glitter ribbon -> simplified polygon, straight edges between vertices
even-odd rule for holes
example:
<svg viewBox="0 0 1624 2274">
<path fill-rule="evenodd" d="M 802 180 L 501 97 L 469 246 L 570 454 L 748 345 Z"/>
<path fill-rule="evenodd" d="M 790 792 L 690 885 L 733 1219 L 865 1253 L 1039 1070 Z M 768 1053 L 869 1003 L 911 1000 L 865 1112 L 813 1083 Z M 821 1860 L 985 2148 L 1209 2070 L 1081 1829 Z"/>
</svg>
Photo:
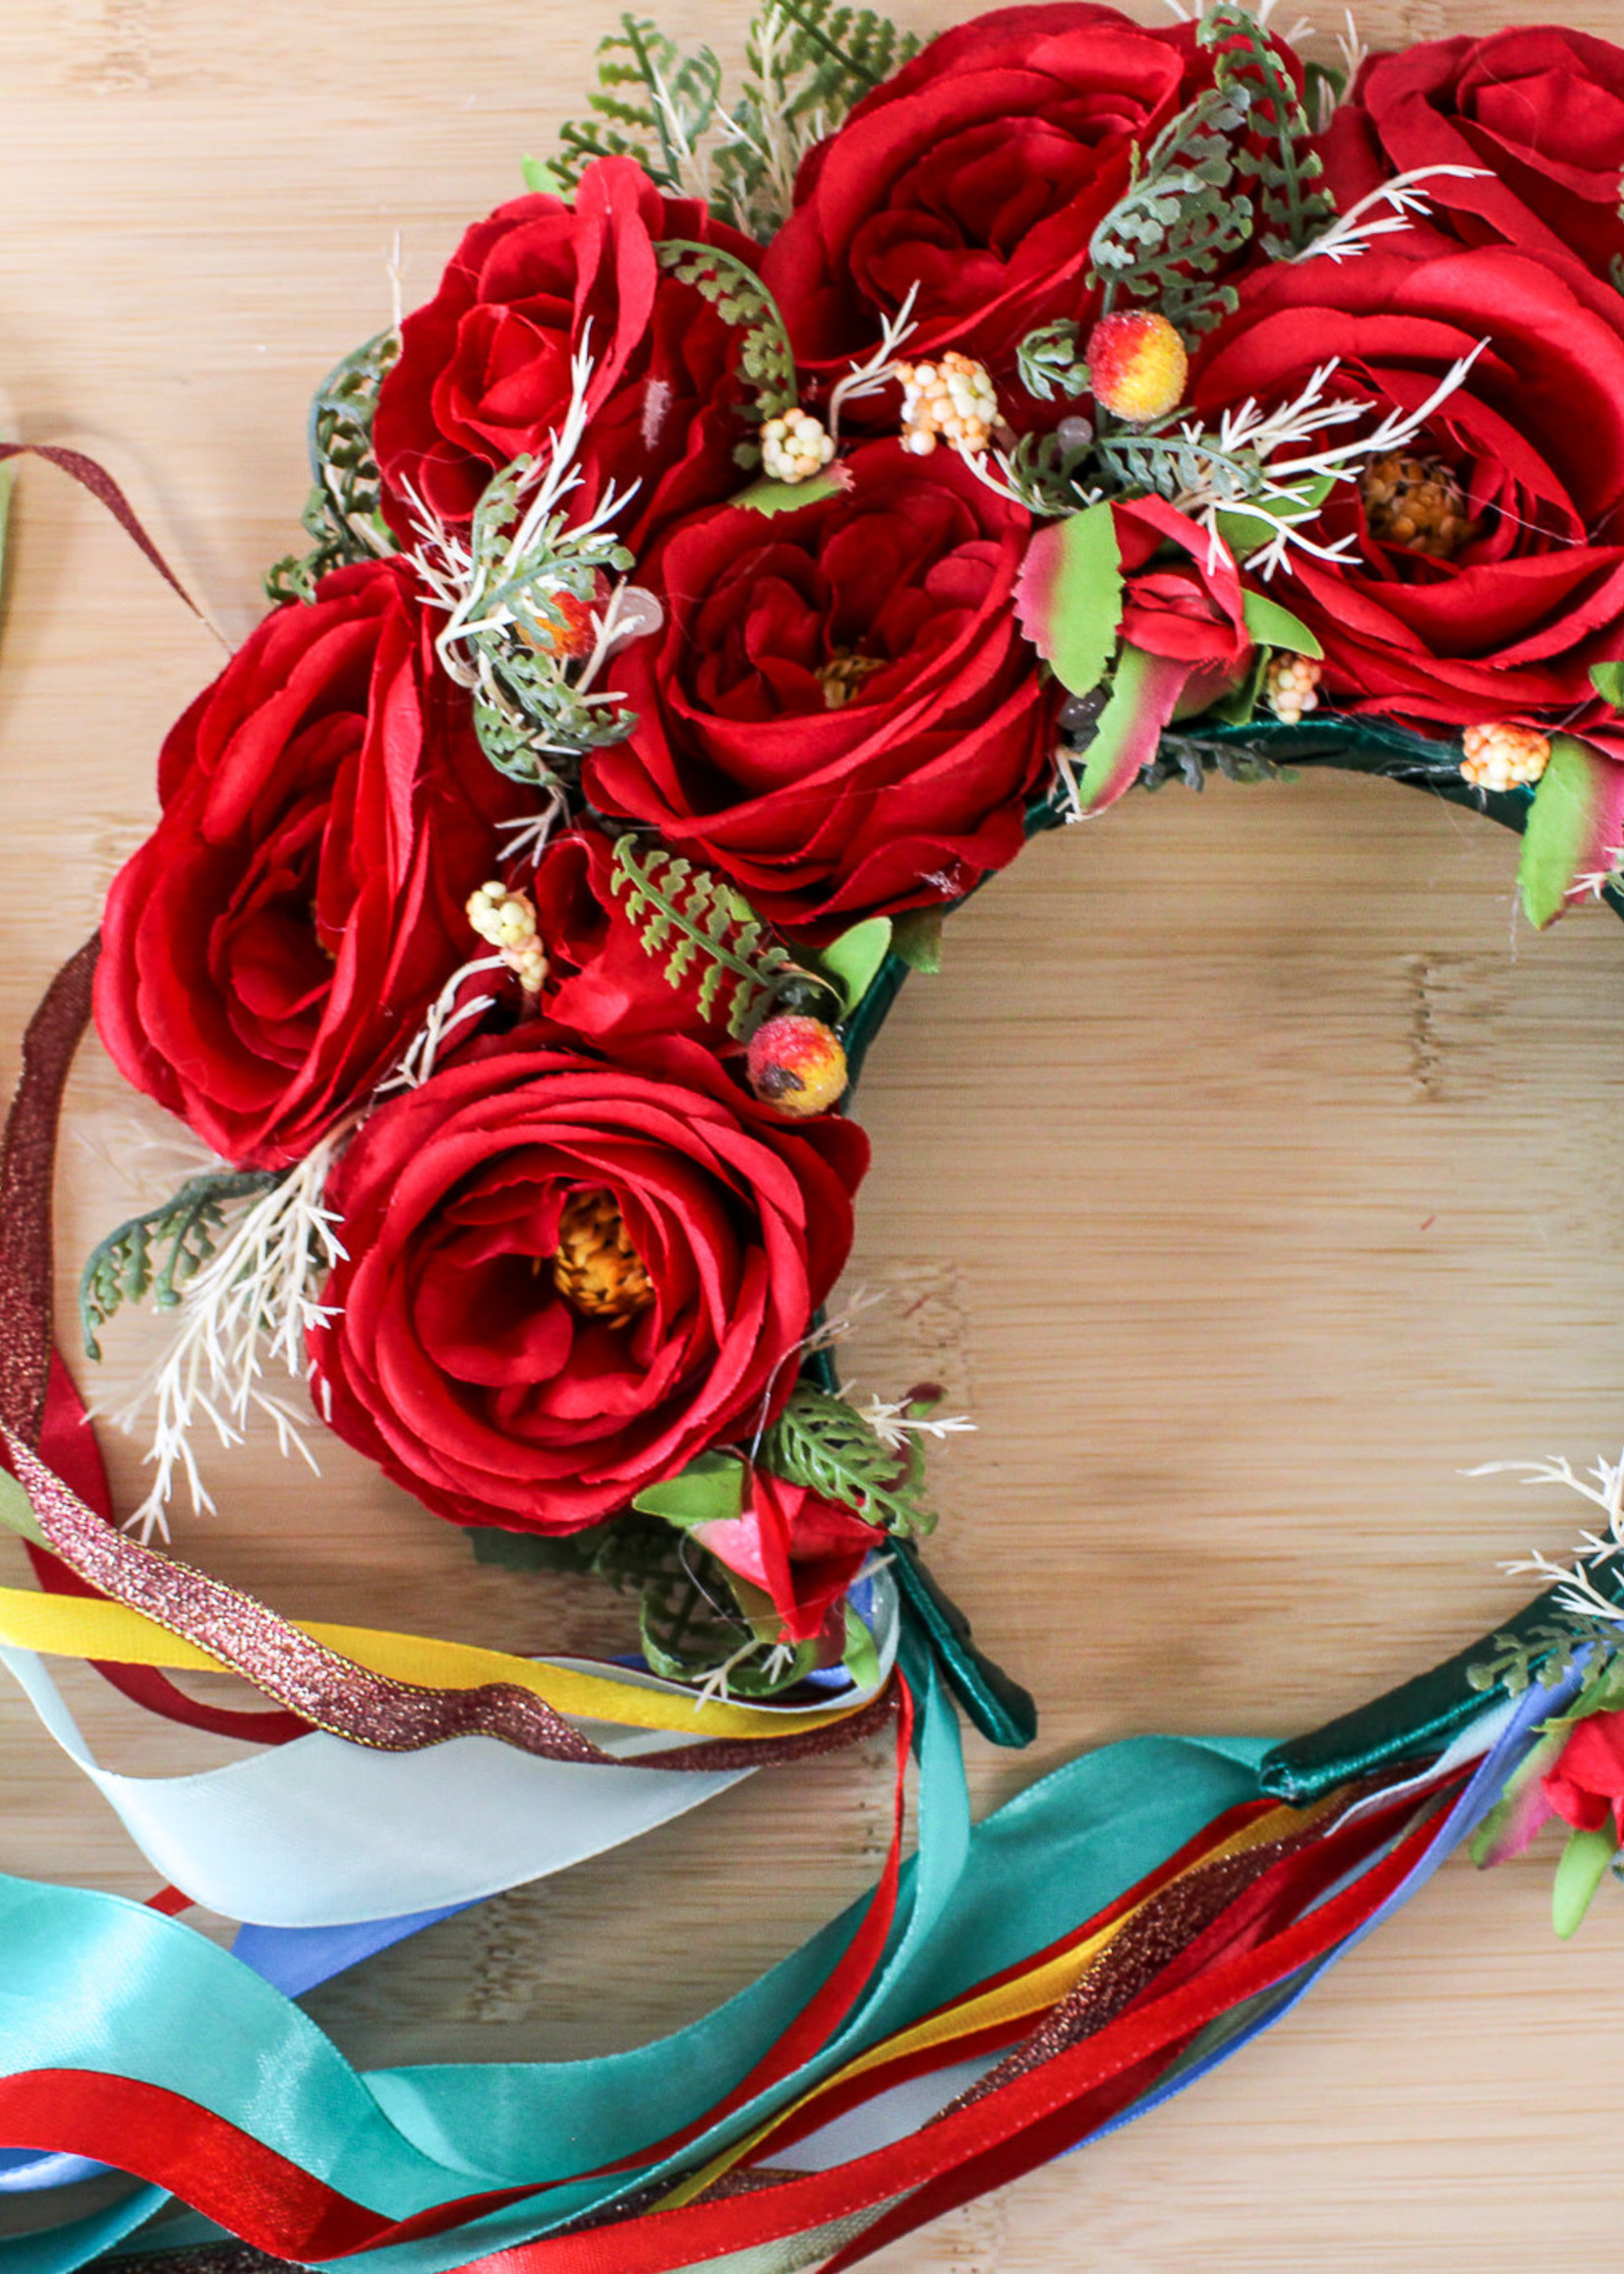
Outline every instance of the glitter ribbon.
<svg viewBox="0 0 1624 2274">
<path fill-rule="evenodd" d="M 89 1018 L 98 937 L 92 937 L 52 981 L 26 1032 L 22 1073 L 0 1151 L 0 1442 L 50 1550 L 96 1591 L 182 1638 L 315 1728 L 380 1751 L 412 1750 L 466 1735 L 486 1735 L 547 1759 L 621 1767 L 534 1690 L 504 1679 L 452 1689 L 407 1681 L 359 1663 L 295 1626 L 255 1598 L 113 1531 L 39 1454 L 52 1370 L 50 1193 L 56 1134 L 67 1074 Z M 786 1731 L 782 1717 L 728 1708 L 762 1733 L 706 1739 L 652 1755 L 646 1765 L 670 1772 L 720 1773 L 799 1759 L 859 1741 L 885 1724 L 898 1707 L 894 1688 L 854 1711 L 835 1707 Z"/>
</svg>

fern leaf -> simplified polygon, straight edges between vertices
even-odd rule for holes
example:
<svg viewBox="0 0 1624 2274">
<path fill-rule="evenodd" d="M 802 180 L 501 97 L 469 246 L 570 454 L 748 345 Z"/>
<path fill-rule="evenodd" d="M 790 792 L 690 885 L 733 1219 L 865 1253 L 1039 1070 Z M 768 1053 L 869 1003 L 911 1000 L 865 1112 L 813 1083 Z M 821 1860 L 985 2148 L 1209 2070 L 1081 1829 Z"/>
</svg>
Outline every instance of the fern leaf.
<svg viewBox="0 0 1624 2274">
<path fill-rule="evenodd" d="M 763 1465 L 778 1475 L 858 1514 L 884 1532 L 910 1537 L 933 1530 L 936 1516 L 923 1504 L 924 1466 L 922 1449 L 916 1440 L 900 1452 L 887 1446 L 867 1421 L 844 1400 L 803 1381 L 794 1389 L 785 1408 L 765 1438 L 760 1455 Z"/>
<path fill-rule="evenodd" d="M 729 1032 L 743 1040 L 759 1021 L 784 981 L 797 973 L 786 949 L 771 938 L 731 884 L 658 846 L 641 846 L 629 833 L 614 841 L 610 886 L 636 927 L 645 950 L 658 962 L 672 988 L 682 985 L 696 965 L 703 966 L 698 1005 L 707 1019 L 725 1012 Z"/>
<path fill-rule="evenodd" d="M 80 1288 L 81 1321 L 86 1353 L 93 1362 L 102 1359 L 97 1333 L 126 1302 L 140 1302 L 151 1293 L 158 1309 L 176 1309 L 187 1282 L 213 1256 L 233 1203 L 267 1190 L 278 1181 L 277 1173 L 221 1170 L 190 1177 L 168 1200 L 122 1223 L 95 1247 L 84 1267 Z"/>
<path fill-rule="evenodd" d="M 1218 0 L 1199 26 L 1198 39 L 1214 52 L 1217 84 L 1247 107 L 1251 132 L 1239 159 L 1241 173 L 1256 180 L 1260 217 L 1266 226 L 1258 239 L 1269 259 L 1286 260 L 1299 253 L 1335 218 L 1335 202 L 1320 184 L 1323 167 L 1289 66 L 1258 20 L 1231 0 Z"/>
</svg>

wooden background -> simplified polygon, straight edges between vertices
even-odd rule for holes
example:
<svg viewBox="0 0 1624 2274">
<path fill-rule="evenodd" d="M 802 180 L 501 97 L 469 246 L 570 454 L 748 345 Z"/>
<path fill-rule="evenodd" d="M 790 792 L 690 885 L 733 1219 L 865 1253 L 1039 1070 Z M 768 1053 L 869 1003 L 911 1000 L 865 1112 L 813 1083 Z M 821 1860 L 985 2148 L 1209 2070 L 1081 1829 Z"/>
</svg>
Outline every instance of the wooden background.
<svg viewBox="0 0 1624 2274">
<path fill-rule="evenodd" d="M 1142 1728 L 1290 1731 L 1355 1703 L 1479 1631 L 1521 1600 L 1496 1560 L 1573 1535 L 1579 1502 L 1460 1473 L 1478 1460 L 1563 1450 L 1579 1461 L 1619 1444 L 1624 934 L 1593 912 L 1537 941 L 1513 918 L 1511 841 L 1401 789 L 1320 778 L 1292 787 L 1166 792 L 1041 845 L 953 925 L 947 973 L 911 986 L 873 1060 L 861 1106 L 878 1147 L 849 1284 L 883 1292 L 849 1364 L 873 1387 L 938 1375 L 981 1427 L 942 1461 L 938 1569 L 1044 1710 L 1033 1758 L 970 1751 L 982 1807 L 1080 1746 Z M 0 22 L 0 383 L 18 434 L 88 447 L 115 471 L 229 642 L 257 619 L 261 567 L 296 543 L 305 398 L 328 364 L 389 317 L 388 258 L 399 234 L 409 302 L 427 296 L 461 226 L 506 197 L 582 88 L 610 10 L 534 0 L 69 0 Z M 1459 1863 L 1273 2035 L 1150 2122 L 891 2249 L 889 2274 L 1297 2269 L 1519 2267 L 1613 2246 L 1623 2192 L 1615 2104 L 1624 2090 L 1624 1896 L 1608 1888 L 1575 1945 L 1550 1939 L 1548 1847 L 1487 1879 Z M 310 2001 L 359 2061 L 587 2055 L 694 2016 L 789 1948 L 871 1877 L 883 1841 L 884 1775 L 875 1756 L 766 1776 L 613 1860 L 484 1905 Z M 90 928 L 112 870 L 149 825 L 156 743 L 221 655 L 89 500 L 31 464 L 15 513 L 0 685 L 0 1074 L 44 978 Z M 263 1445 L 209 1465 L 225 1513 L 179 1523 L 181 1550 L 304 1615 L 360 1617 L 532 1649 L 617 1640 L 619 1613 L 579 1591 L 474 1569 L 458 1537 L 333 1447 L 318 1488 Z M 145 1895 L 153 1875 L 10 1695 L 0 1699 L 0 1868 Z M 74 1088 L 62 1182 L 63 1290 L 89 1241 L 166 1183 L 165 1130 L 88 1050 Z M 67 1686 L 109 1765 L 155 1772 L 204 1765 L 220 1748 L 151 1725 L 87 1678 Z M 1374 45 L 1483 26 L 1481 10 L 1423 0 L 1363 15 Z M 668 28 L 735 52 L 746 11 L 736 0 L 681 0 Z M 152 1345 L 141 1323 L 117 1331 L 97 1393 L 115 1402 Z M 138 1448 L 107 1433 L 125 1505 L 136 1495 Z M 1616 7 L 1585 0 L 1577 21 L 1624 36 Z M 914 0 L 921 28 L 972 12 Z"/>
</svg>

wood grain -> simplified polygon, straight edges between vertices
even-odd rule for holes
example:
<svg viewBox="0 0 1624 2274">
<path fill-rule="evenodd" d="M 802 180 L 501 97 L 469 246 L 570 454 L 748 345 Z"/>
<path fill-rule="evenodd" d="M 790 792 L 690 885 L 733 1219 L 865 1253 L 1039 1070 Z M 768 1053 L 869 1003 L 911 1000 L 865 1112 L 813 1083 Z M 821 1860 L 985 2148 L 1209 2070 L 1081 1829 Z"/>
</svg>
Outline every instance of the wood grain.
<svg viewBox="0 0 1624 2274">
<path fill-rule="evenodd" d="M 848 1366 L 879 1388 L 935 1375 L 980 1424 L 939 1466 L 946 1518 L 932 1560 L 1044 1709 L 1032 1757 L 970 1749 L 979 1807 L 1082 1746 L 1141 1728 L 1293 1730 L 1365 1696 L 1487 1626 L 1521 1598 L 1496 1561 L 1569 1539 L 1579 1506 L 1460 1472 L 1482 1459 L 1563 1450 L 1586 1460 L 1618 1440 L 1624 934 L 1596 913 L 1536 941 L 1512 919 L 1510 841 L 1412 793 L 1348 780 L 1131 799 L 1105 822 L 1041 844 L 954 923 L 946 973 L 910 986 L 870 1065 L 861 1107 L 878 1148 L 849 1285 L 880 1292 Z M 19 434 L 91 448 L 114 470 L 228 641 L 256 620 L 261 565 L 296 542 L 305 398 L 330 361 L 388 317 L 387 257 L 400 232 L 409 300 L 426 294 L 462 224 L 505 197 L 583 87 L 609 9 L 424 0 L 74 0 L 0 23 L 0 193 L 11 220 L 0 309 L 0 380 Z M 1621 2196 L 1613 2108 L 1624 2087 L 1624 1902 L 1608 1890 L 1575 1946 L 1549 1938 L 1547 1850 L 1484 1880 L 1457 1865 L 1285 2025 L 1185 2102 L 887 2252 L 891 2274 L 1162 2274 L 1196 2258 L 1213 2270 L 1511 2267 L 1612 2245 Z M 884 1838 L 883 1765 L 873 1756 L 765 1777 L 612 1860 L 483 1906 L 314 1997 L 310 2008 L 362 2062 L 586 2055 L 667 2030 L 753 1976 L 868 1881 Z M 156 742 L 221 655 L 91 503 L 37 465 L 20 481 L 0 671 L 0 1073 L 44 977 L 91 926 L 112 869 L 149 824 Z M 260 1444 L 210 1469 L 225 1513 L 181 1527 L 182 1549 L 284 1605 L 534 1648 L 617 1640 L 619 1612 L 582 1591 L 475 1569 L 456 1535 L 333 1447 L 318 1489 Z M 10 1696 L 0 1700 L 0 1866 L 145 1895 L 152 1875 Z M 89 1051 L 75 1080 L 61 1193 L 64 1295 L 83 1248 L 165 1174 L 162 1126 Z M 146 1724 L 87 1676 L 67 1686 L 111 1764 L 156 1774 L 220 1757 L 208 1741 Z M 1454 0 L 1365 10 L 1376 45 L 1484 23 Z M 670 29 L 735 51 L 747 10 L 734 0 L 683 0 Z M 97 1392 L 114 1402 L 153 1344 L 142 1322 L 116 1333 Z M 136 1496 L 139 1448 L 108 1435 L 121 1494 Z M 1617 8 L 1588 0 L 1572 20 L 1619 35 Z M 974 11 L 909 6 L 921 27 Z"/>
</svg>

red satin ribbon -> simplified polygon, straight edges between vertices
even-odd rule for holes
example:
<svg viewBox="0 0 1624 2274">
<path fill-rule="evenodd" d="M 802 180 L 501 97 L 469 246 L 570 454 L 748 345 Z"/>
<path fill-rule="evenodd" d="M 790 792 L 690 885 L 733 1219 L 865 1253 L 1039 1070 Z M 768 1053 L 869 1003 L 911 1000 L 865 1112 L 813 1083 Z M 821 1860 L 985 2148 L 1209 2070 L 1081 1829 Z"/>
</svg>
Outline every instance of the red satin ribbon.
<svg viewBox="0 0 1624 2274">
<path fill-rule="evenodd" d="M 541 2240 L 468 2262 L 466 2274 L 660 2274 L 817 2227 L 907 2193 L 911 2225 L 961 2189 L 961 2198 L 1047 2158 L 1094 2127 L 1100 2109 L 1126 2098 L 1213 2019 L 1327 1953 L 1364 1921 L 1398 1886 L 1432 1835 L 1428 1819 L 1354 1886 L 1271 1932 L 1279 1913 L 1308 1899 L 1336 1865 L 1315 1846 L 1289 1888 L 1282 1880 L 1241 1924 L 1220 1922 L 1225 1954 L 1171 1990 L 1158 1983 L 1106 2028 L 981 2099 L 969 2101 L 910 2137 L 827 2172 L 796 2177 L 754 2191 Z M 74 2070 L 47 2070 L 0 2080 L 0 2138 L 42 2150 L 85 2154 L 160 2184 L 261 2249 L 291 2259 L 330 2258 L 433 2234 L 543 2190 L 521 2187 L 482 2193 L 395 2223 L 356 2203 L 196 2103 L 148 2084 Z"/>
</svg>

